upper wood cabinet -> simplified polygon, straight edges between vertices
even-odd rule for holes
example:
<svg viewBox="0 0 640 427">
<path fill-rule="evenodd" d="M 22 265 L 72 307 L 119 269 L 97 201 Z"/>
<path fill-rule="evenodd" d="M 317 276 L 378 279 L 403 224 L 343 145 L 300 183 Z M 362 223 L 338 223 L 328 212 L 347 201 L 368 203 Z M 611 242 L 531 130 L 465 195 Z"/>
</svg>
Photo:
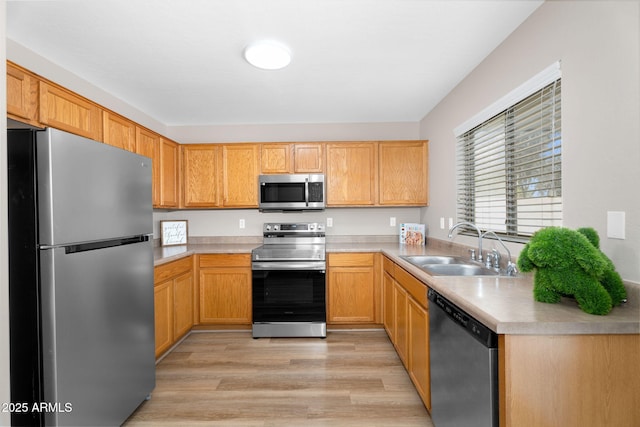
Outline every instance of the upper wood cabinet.
<svg viewBox="0 0 640 427">
<path fill-rule="evenodd" d="M 213 144 L 193 144 L 181 146 L 182 156 L 181 155 L 182 168 L 182 183 L 183 207 L 219 207 L 221 202 L 220 191 L 220 175 L 221 163 L 220 146 Z"/>
<path fill-rule="evenodd" d="M 270 143 L 268 144 L 261 144 L 261 174 L 296 173 L 324 173 L 324 143 Z"/>
<path fill-rule="evenodd" d="M 261 174 L 284 174 L 293 172 L 293 160 L 292 162 L 293 145 L 288 143 L 275 143 L 271 144 L 261 144 Z"/>
<path fill-rule="evenodd" d="M 133 152 L 136 152 L 136 127 L 135 123 L 121 116 L 109 111 L 103 111 L 103 142 L 110 145 Z"/>
<path fill-rule="evenodd" d="M 136 147 L 135 152 L 148 157 L 152 159 L 153 206 L 160 208 L 175 208 L 179 206 L 179 176 L 180 172 L 179 163 L 179 146 L 176 142 L 163 138 L 158 134 L 142 127 L 136 126 Z"/>
<path fill-rule="evenodd" d="M 179 206 L 179 178 L 180 174 L 179 159 L 179 144 L 173 141 L 160 137 L 160 206 L 168 208 Z"/>
<path fill-rule="evenodd" d="M 377 186 L 378 188 L 377 171 L 378 157 L 377 142 L 360 142 L 356 143 L 345 142 L 341 143 L 326 143 L 326 181 L 327 206 L 359 206 L 376 204 Z"/>
<path fill-rule="evenodd" d="M 296 173 L 325 173 L 326 207 L 361 206 L 428 206 L 428 141 L 294 142 L 212 144 L 206 148 L 193 147 L 183 150 L 181 145 L 143 127 L 78 95 L 10 62 L 7 62 L 7 114 L 10 118 L 41 127 L 48 126 L 67 131 L 150 157 L 153 162 L 153 207 L 158 208 L 225 208 L 256 208 L 258 204 L 257 178 L 259 174 Z"/>
<path fill-rule="evenodd" d="M 379 143 L 379 195 L 378 204 L 383 205 L 391 205 L 395 206 L 406 205 L 425 206 L 428 202 L 428 141 L 386 141 Z"/>
<path fill-rule="evenodd" d="M 143 155 L 152 159 L 152 168 L 153 196 L 152 198 L 154 207 L 159 207 L 161 199 L 160 192 L 160 136 L 146 129 L 136 126 L 136 153 Z"/>
<path fill-rule="evenodd" d="M 296 143 L 293 148 L 294 152 L 294 173 L 324 173 L 324 144 L 320 143 Z"/>
<path fill-rule="evenodd" d="M 71 92 L 44 81 L 40 81 L 39 86 L 39 120 L 42 124 L 66 131 L 98 141 L 102 141 L 102 109 L 97 105 Z"/>
<path fill-rule="evenodd" d="M 258 177 L 260 173 L 260 144 L 240 144 L 226 144 L 222 146 L 222 173 L 223 205 L 226 207 L 233 207 L 256 208 L 258 205 Z"/>
<path fill-rule="evenodd" d="M 16 66 L 7 62 L 6 84 L 7 88 L 6 97 L 7 95 L 7 117 L 38 126 L 40 125 L 38 121 L 38 80 L 35 76 Z"/>
</svg>

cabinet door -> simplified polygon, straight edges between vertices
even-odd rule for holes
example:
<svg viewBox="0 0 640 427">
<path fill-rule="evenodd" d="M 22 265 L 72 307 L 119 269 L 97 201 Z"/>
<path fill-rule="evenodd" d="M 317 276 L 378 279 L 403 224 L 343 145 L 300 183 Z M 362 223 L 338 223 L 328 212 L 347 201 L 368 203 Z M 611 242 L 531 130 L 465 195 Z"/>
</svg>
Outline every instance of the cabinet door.
<svg viewBox="0 0 640 427">
<path fill-rule="evenodd" d="M 327 205 L 334 206 L 347 206 L 372 205 L 376 204 L 377 184 L 377 143 L 330 143 L 326 145 L 327 155 L 326 167 Z"/>
<path fill-rule="evenodd" d="M 98 141 L 102 141 L 102 111 L 99 106 L 73 93 L 43 81 L 39 82 L 39 119 L 42 124 L 66 131 Z"/>
<path fill-rule="evenodd" d="M 136 153 L 146 156 L 152 159 L 152 175 L 153 207 L 159 207 L 161 203 L 161 198 L 160 191 L 161 187 L 160 182 L 160 137 L 155 133 L 140 127 L 136 127 Z"/>
<path fill-rule="evenodd" d="M 261 174 L 267 174 L 290 173 L 293 171 L 292 152 L 293 145 L 286 143 L 277 143 L 273 144 L 261 144 Z"/>
<path fill-rule="evenodd" d="M 384 327 L 392 343 L 395 341 L 395 295 L 394 291 L 395 285 L 395 281 L 389 273 L 385 271 L 383 274 L 383 319 Z"/>
<path fill-rule="evenodd" d="M 392 142 L 379 142 L 379 205 L 413 205 L 424 206 L 428 204 L 428 148 L 427 141 L 394 141 Z"/>
<path fill-rule="evenodd" d="M 220 147 L 212 144 L 200 144 L 196 145 L 182 145 L 183 196 L 183 205 L 186 207 L 216 207 L 220 206 L 219 188 L 220 174 Z"/>
<path fill-rule="evenodd" d="M 330 267 L 329 284 L 329 322 L 340 323 L 370 323 L 374 322 L 375 307 L 374 306 L 374 298 L 373 275 L 372 267 Z"/>
<path fill-rule="evenodd" d="M 108 111 L 104 111 L 103 116 L 103 139 L 104 143 L 133 152 L 135 152 L 136 144 L 136 127 L 134 123 L 127 119 L 114 113 Z"/>
<path fill-rule="evenodd" d="M 376 321 L 376 298 L 375 285 L 374 254 L 368 253 L 354 253 L 350 254 L 329 254 L 328 293 L 328 321 L 335 323 L 372 323 Z"/>
<path fill-rule="evenodd" d="M 243 207 L 254 208 L 258 206 L 258 177 L 260 169 L 260 144 L 227 144 L 222 146 L 223 177 L 222 181 L 223 187 L 223 205 L 226 207 Z"/>
<path fill-rule="evenodd" d="M 296 144 L 294 146 L 294 152 L 293 156 L 294 162 L 294 173 L 324 173 L 324 144 L 320 143 Z"/>
<path fill-rule="evenodd" d="M 397 352 L 405 367 L 408 367 L 408 359 L 407 355 L 408 351 L 408 309 L 407 305 L 408 297 L 406 292 L 396 281 L 394 288 L 395 316 L 395 344 Z"/>
<path fill-rule="evenodd" d="M 174 306 L 173 299 L 173 280 L 167 280 L 154 286 L 154 304 L 155 326 L 155 356 L 158 357 L 173 345 L 174 339 L 173 330 L 174 332 L 173 311 Z"/>
<path fill-rule="evenodd" d="M 179 173 L 179 146 L 176 142 L 160 137 L 160 207 L 179 207 L 179 187 L 178 183 Z"/>
<path fill-rule="evenodd" d="M 200 323 L 221 324 L 251 324 L 251 268 L 200 268 Z"/>
<path fill-rule="evenodd" d="M 193 323 L 194 304 L 193 291 L 193 276 L 190 271 L 178 277 L 173 280 L 174 310 L 174 336 L 176 340 L 181 337 L 191 330 Z"/>
<path fill-rule="evenodd" d="M 408 336 L 409 374 L 427 409 L 431 411 L 430 394 L 430 371 L 429 348 L 429 320 L 427 310 L 411 298 L 408 298 L 408 326 L 409 332 Z"/>
<path fill-rule="evenodd" d="M 6 78 L 7 94 L 7 113 L 8 117 L 39 126 L 38 119 L 38 81 L 36 77 L 19 68 L 7 63 Z"/>
</svg>

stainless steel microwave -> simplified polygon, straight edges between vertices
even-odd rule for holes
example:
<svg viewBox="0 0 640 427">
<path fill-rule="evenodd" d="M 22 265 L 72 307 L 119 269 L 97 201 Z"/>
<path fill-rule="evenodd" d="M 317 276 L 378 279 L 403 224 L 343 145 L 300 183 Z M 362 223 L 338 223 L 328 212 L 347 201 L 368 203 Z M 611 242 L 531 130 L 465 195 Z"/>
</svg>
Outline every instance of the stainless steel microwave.
<svg viewBox="0 0 640 427">
<path fill-rule="evenodd" d="M 289 211 L 322 210 L 325 208 L 325 197 L 324 174 L 278 174 L 276 175 L 259 175 L 259 209 L 262 211 Z"/>
</svg>

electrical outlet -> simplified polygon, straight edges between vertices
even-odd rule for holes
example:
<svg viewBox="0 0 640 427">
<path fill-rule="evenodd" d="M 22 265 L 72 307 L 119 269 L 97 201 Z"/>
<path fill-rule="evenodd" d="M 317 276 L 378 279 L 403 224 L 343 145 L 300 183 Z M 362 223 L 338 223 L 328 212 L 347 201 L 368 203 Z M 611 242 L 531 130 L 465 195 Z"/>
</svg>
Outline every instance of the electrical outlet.
<svg viewBox="0 0 640 427">
<path fill-rule="evenodd" d="M 244 229 L 245 227 L 245 219 L 239 219 L 239 227 L 240 229 Z"/>
<path fill-rule="evenodd" d="M 333 227 L 333 218 L 326 218 L 326 226 L 329 227 Z"/>
<path fill-rule="evenodd" d="M 445 228 L 445 219 L 446 218 L 442 217 L 440 219 L 440 228 L 443 229 Z"/>
<path fill-rule="evenodd" d="M 607 237 L 617 239 L 625 239 L 625 211 L 607 211 Z"/>
<path fill-rule="evenodd" d="M 394 226 L 396 226 L 396 217 L 390 217 L 390 220 L 389 225 L 393 227 Z"/>
<path fill-rule="evenodd" d="M 451 229 L 452 228 L 454 224 L 453 222 L 453 218 L 450 217 L 448 220 L 449 224 L 449 229 Z"/>
</svg>

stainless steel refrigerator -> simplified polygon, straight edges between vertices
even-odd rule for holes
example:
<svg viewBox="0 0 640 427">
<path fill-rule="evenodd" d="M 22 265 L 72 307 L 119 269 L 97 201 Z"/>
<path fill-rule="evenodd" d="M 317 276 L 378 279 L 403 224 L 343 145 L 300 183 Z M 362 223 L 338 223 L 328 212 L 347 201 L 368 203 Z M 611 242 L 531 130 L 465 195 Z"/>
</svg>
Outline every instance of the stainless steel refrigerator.
<svg viewBox="0 0 640 427">
<path fill-rule="evenodd" d="M 54 129 L 41 130 L 8 130 L 9 239 L 11 406 L 13 425 L 60 425 L 105 426 L 120 425 L 150 394 L 155 386 L 151 162 L 149 158 Z"/>
</svg>

